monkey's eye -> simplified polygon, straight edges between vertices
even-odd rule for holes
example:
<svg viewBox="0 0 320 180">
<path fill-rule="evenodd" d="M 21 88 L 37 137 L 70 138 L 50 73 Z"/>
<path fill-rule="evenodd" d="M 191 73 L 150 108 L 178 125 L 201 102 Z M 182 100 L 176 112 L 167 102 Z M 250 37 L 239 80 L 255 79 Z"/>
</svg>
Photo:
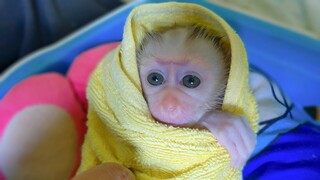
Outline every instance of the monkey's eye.
<svg viewBox="0 0 320 180">
<path fill-rule="evenodd" d="M 147 78 L 147 80 L 150 84 L 154 86 L 158 86 L 162 84 L 163 84 L 164 80 L 164 78 L 161 74 L 156 72 L 153 72 L 149 74 Z"/>
<path fill-rule="evenodd" d="M 199 78 L 197 76 L 191 75 L 187 75 L 183 77 L 183 85 L 187 87 L 188 88 L 195 88 L 199 86 L 201 82 Z"/>
</svg>

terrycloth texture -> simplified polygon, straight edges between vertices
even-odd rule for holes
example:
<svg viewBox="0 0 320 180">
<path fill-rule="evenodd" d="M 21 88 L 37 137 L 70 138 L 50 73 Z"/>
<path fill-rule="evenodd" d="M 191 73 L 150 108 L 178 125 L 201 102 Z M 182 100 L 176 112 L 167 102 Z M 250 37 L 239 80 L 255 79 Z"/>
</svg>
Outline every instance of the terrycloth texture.
<svg viewBox="0 0 320 180">
<path fill-rule="evenodd" d="M 104 162 L 115 162 L 123 165 L 131 169 L 138 179 L 168 179 L 172 178 L 183 179 L 197 179 L 201 178 L 220 179 L 241 179 L 241 171 L 229 166 L 230 158 L 225 148 L 219 145 L 217 141 L 209 131 L 184 128 L 178 128 L 158 123 L 152 119 L 145 100 L 142 94 L 135 55 L 136 48 L 141 42 L 146 32 L 151 30 L 156 31 L 169 28 L 175 25 L 183 26 L 197 23 L 214 29 L 216 33 L 226 36 L 231 45 L 232 59 L 229 78 L 222 110 L 246 116 L 252 127 L 256 131 L 258 114 L 255 100 L 249 87 L 248 80 L 248 65 L 245 50 L 240 39 L 225 21 L 207 9 L 193 4 L 164 3 L 140 6 L 132 11 L 126 22 L 122 44 L 106 56 L 98 66 L 91 77 L 87 91 L 87 97 L 89 102 L 88 129 L 83 147 L 82 160 L 79 173 Z"/>
</svg>

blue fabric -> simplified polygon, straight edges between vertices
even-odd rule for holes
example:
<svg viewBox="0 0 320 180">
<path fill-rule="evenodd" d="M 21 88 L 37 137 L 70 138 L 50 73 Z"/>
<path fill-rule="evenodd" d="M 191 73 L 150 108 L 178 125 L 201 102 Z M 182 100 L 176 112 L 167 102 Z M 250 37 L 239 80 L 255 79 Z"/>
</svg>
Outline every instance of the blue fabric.
<svg viewBox="0 0 320 180">
<path fill-rule="evenodd" d="M 261 152 L 281 135 L 293 130 L 302 125 L 308 123 L 320 128 L 320 124 L 318 123 L 307 114 L 301 107 L 297 107 L 293 105 L 293 109 L 289 109 L 289 113 L 284 116 L 278 118 L 277 117 L 275 121 L 271 121 L 265 128 L 260 131 L 259 131 L 257 139 L 258 143 L 252 155 L 253 157 Z"/>
<path fill-rule="evenodd" d="M 243 175 L 244 179 L 257 179 L 261 180 L 266 179 L 266 180 L 287 179 L 320 179 L 320 127 L 313 124 L 308 123 L 298 127 L 290 132 L 285 133 L 277 139 L 266 149 L 254 158 L 250 160 L 243 171 Z"/>
<path fill-rule="evenodd" d="M 277 88 L 277 85 L 264 73 L 258 70 L 257 70 L 255 66 L 250 66 L 250 72 L 259 73 L 267 79 L 269 86 L 270 92 L 267 92 L 274 98 L 274 102 L 276 102 L 286 110 L 280 115 L 271 119 L 262 119 L 258 126 L 263 126 L 263 128 L 259 130 L 257 140 L 258 143 L 253 153 L 252 152 L 252 157 L 256 156 L 259 153 L 273 142 L 278 136 L 294 129 L 306 123 L 311 123 L 316 126 L 320 126 L 320 124 L 315 122 L 315 120 L 311 118 L 299 104 L 294 104 L 286 97 L 281 89 Z"/>
<path fill-rule="evenodd" d="M 16 60 L 33 51 L 39 48 L 52 43 L 68 34 L 96 18 L 104 14 L 114 8 L 122 4 L 120 0 L 66 0 L 0 0 L 0 49 L 0 72 L 3 70 Z"/>
</svg>

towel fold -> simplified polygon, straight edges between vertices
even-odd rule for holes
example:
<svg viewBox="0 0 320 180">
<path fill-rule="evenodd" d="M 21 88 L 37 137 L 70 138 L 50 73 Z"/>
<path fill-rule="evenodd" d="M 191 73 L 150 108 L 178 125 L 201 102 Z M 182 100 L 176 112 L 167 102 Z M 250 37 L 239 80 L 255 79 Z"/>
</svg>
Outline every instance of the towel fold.
<svg viewBox="0 0 320 180">
<path fill-rule="evenodd" d="M 192 4 L 170 2 L 170 3 L 153 4 L 143 5 L 134 9 L 127 18 L 122 43 L 105 57 L 98 66 L 91 77 L 87 91 L 89 106 L 88 119 L 87 123 L 88 129 L 82 151 L 82 160 L 79 173 L 104 162 L 113 162 L 118 163 L 128 168 L 136 175 L 137 179 L 241 179 L 241 170 L 230 167 L 230 158 L 226 149 L 219 144 L 210 131 L 187 128 L 172 127 L 155 121 L 152 117 L 142 93 L 136 59 L 136 51 L 148 31 L 161 31 L 177 25 L 182 26 L 197 24 L 212 28 L 214 33 L 225 37 L 225 44 L 230 46 L 232 55 L 230 71 L 222 109 L 229 112 L 245 116 L 253 129 L 257 132 L 257 125 L 258 113 L 255 100 L 249 87 L 248 78 L 248 64 L 245 49 L 239 37 L 225 21 L 206 8 Z"/>
</svg>

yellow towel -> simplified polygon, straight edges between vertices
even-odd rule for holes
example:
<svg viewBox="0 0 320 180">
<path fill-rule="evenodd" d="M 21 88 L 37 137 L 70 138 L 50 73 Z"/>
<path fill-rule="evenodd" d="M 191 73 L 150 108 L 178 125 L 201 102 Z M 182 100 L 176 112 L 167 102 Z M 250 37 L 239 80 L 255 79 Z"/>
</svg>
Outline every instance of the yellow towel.
<svg viewBox="0 0 320 180">
<path fill-rule="evenodd" d="M 115 162 L 131 169 L 138 179 L 241 179 L 241 171 L 229 166 L 230 158 L 225 148 L 219 145 L 210 131 L 185 128 L 180 128 L 169 126 L 156 122 L 152 117 L 142 93 L 136 60 L 136 47 L 138 47 L 147 31 L 156 31 L 177 25 L 182 26 L 196 24 L 213 27 L 217 33 L 225 35 L 231 46 L 232 59 L 230 73 L 222 110 L 246 116 L 252 127 L 256 131 L 258 114 L 255 100 L 248 85 L 248 64 L 245 49 L 240 39 L 224 20 L 206 8 L 194 4 L 176 3 L 147 4 L 136 8 L 128 16 L 125 26 L 122 44 L 106 56 L 98 66 L 91 77 L 87 91 L 87 97 L 89 102 L 88 129 L 83 147 L 82 160 L 79 173 L 104 162 Z"/>
</svg>

